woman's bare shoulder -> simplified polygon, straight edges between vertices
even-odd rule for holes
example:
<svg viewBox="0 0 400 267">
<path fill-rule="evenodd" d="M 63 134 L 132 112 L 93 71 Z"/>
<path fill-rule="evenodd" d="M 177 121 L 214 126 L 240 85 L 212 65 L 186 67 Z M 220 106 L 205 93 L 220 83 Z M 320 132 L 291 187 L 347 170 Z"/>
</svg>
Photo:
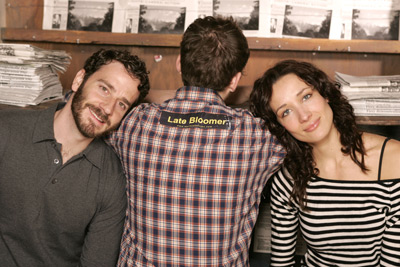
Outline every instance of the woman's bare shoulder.
<svg viewBox="0 0 400 267">
<path fill-rule="evenodd" d="M 372 151 L 376 152 L 380 152 L 382 146 L 386 137 L 379 135 L 371 133 L 364 132 L 362 136 L 364 146 L 368 154 L 368 151 L 372 152 Z"/>
<path fill-rule="evenodd" d="M 385 155 L 389 155 L 396 156 L 397 159 L 400 160 L 400 141 L 395 139 L 390 139 L 386 144 L 386 146 L 384 152 Z"/>
<path fill-rule="evenodd" d="M 382 163 L 382 179 L 391 179 L 400 178 L 400 141 L 394 139 L 390 139 L 386 144 L 385 148 L 383 152 Z"/>
</svg>

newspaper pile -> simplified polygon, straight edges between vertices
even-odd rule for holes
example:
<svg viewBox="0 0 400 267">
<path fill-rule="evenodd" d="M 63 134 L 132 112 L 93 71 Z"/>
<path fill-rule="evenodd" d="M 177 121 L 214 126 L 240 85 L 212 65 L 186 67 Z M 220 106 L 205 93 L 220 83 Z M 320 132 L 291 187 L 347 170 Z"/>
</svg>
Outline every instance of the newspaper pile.
<svg viewBox="0 0 400 267">
<path fill-rule="evenodd" d="M 14 44 L 0 43 L 0 104 L 14 105 L 23 107 L 30 105 L 36 105 L 43 102 L 62 98 L 63 94 L 63 89 L 58 76 L 58 72 L 63 73 L 69 65 L 71 58 L 65 51 L 47 50 L 25 44 Z"/>
<path fill-rule="evenodd" d="M 359 116 L 400 116 L 400 75 L 380 76 L 354 76 L 335 72 L 335 80 L 340 83 L 342 92 L 346 96 L 353 107 L 356 115 Z"/>
</svg>

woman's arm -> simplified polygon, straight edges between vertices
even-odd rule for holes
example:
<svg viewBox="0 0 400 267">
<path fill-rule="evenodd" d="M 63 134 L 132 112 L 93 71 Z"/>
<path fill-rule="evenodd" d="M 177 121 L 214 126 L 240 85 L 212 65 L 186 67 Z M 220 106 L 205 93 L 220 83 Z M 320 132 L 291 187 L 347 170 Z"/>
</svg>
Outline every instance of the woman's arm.
<svg viewBox="0 0 400 267">
<path fill-rule="evenodd" d="M 290 201 L 290 193 L 292 189 L 292 182 L 285 178 L 281 170 L 280 170 L 271 178 L 273 179 L 271 191 L 271 198 L 272 236 L 271 247 L 272 251 L 271 260 L 271 266 L 294 266 L 295 262 L 295 253 L 297 237 L 298 223 L 298 210 Z"/>
</svg>

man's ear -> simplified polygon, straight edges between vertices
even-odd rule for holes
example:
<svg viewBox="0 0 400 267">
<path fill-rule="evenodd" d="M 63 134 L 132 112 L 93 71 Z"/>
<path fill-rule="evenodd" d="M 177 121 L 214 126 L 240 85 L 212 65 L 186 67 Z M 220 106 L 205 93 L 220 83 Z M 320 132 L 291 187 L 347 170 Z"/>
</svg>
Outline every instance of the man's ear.
<svg viewBox="0 0 400 267">
<path fill-rule="evenodd" d="M 85 71 L 86 70 L 82 69 L 81 70 L 76 73 L 78 74 L 76 74 L 72 84 L 71 89 L 75 92 L 77 91 L 79 87 L 82 83 L 85 75 Z"/>
<path fill-rule="evenodd" d="M 229 86 L 228 87 L 229 92 L 233 93 L 236 89 L 241 78 L 242 74 L 241 72 L 238 72 L 232 79 Z"/>
<path fill-rule="evenodd" d="M 179 54 L 176 60 L 176 67 L 177 71 L 181 74 L 181 58 Z"/>
</svg>

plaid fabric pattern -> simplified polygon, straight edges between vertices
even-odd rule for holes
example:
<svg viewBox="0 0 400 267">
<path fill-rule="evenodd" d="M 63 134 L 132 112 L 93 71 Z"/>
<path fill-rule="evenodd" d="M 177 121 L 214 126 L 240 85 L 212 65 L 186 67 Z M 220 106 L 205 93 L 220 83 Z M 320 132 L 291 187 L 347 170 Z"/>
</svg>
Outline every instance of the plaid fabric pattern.
<svg viewBox="0 0 400 267">
<path fill-rule="evenodd" d="M 246 110 L 227 107 L 217 93 L 210 89 L 195 87 L 182 87 L 177 92 L 176 97 L 161 104 L 143 104 L 133 110 L 126 118 L 119 129 L 108 140 L 119 154 L 128 179 L 127 192 L 129 202 L 124 232 L 122 239 L 119 266 L 249 266 L 248 253 L 251 233 L 256 221 L 261 192 L 269 177 L 282 161 L 285 153 L 275 138 L 266 130 L 262 128 L 261 120 L 255 118 Z M 228 129 L 177 127 L 160 123 L 162 112 L 186 114 L 201 113 L 225 115 L 231 118 Z"/>
</svg>

